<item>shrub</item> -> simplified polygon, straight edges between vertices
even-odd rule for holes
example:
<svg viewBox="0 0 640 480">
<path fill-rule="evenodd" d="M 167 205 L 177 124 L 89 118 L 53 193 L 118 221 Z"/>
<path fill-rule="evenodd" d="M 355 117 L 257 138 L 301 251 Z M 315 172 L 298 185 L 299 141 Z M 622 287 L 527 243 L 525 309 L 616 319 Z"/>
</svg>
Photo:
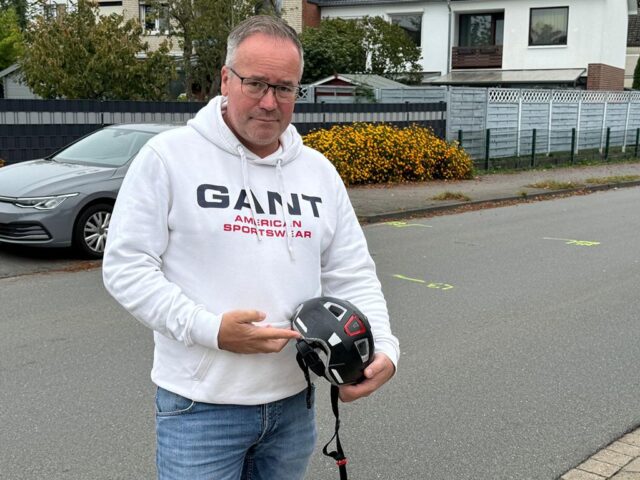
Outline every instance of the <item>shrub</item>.
<svg viewBox="0 0 640 480">
<path fill-rule="evenodd" d="M 455 143 L 447 142 L 436 136 L 431 129 L 414 125 L 402 129 L 386 124 L 355 123 L 346 125 L 337 125 L 327 130 L 316 130 L 304 136 L 304 144 L 324 154 L 336 167 L 346 185 L 377 183 L 419 181 L 438 179 L 457 179 L 468 178 L 472 175 L 473 163 L 467 153 Z"/>
<path fill-rule="evenodd" d="M 0 167 L 3 167 L 5 164 L 5 160 L 1 158 L 0 159 Z"/>
</svg>

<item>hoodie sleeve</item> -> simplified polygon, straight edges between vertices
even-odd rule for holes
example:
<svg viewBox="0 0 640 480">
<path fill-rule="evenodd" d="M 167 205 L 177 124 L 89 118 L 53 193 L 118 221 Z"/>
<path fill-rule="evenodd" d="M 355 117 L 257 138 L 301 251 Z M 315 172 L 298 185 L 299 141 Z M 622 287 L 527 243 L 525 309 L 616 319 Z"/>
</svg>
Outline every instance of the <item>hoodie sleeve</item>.
<svg viewBox="0 0 640 480">
<path fill-rule="evenodd" d="M 169 242 L 168 215 L 171 204 L 170 180 L 166 167 L 158 154 L 148 145 L 141 150 L 129 169 L 119 192 L 110 223 L 107 243 L 103 261 L 103 281 L 108 292 L 128 311 L 142 323 L 163 335 L 181 342 L 188 346 L 198 344 L 211 348 L 218 348 L 217 338 L 221 320 L 221 316 L 209 312 L 186 296 L 177 285 L 167 280 L 162 270 L 162 256 Z"/>
<path fill-rule="evenodd" d="M 365 237 L 356 216 L 343 183 L 336 172 L 337 215 L 335 231 L 331 242 L 322 255 L 322 280 L 323 294 L 347 300 L 354 304 L 367 316 L 372 328 L 376 352 L 386 353 L 396 367 L 399 359 L 399 342 L 391 331 L 387 307 L 375 269 L 375 265 L 369 253 Z"/>
</svg>

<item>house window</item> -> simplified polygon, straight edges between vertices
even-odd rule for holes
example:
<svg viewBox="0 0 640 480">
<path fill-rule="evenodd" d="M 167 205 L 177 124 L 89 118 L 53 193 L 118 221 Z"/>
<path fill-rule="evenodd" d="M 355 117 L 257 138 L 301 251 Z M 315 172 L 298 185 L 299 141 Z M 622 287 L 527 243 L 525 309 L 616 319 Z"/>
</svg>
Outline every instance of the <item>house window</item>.
<svg viewBox="0 0 640 480">
<path fill-rule="evenodd" d="M 168 6 L 162 5 L 158 10 L 152 5 L 140 4 L 140 21 L 146 31 L 150 32 L 152 34 L 168 34 L 169 29 Z"/>
<path fill-rule="evenodd" d="M 530 8 L 529 46 L 557 45 L 567 45 L 568 19 L 569 7 L 555 7 L 553 8 Z"/>
<path fill-rule="evenodd" d="M 392 23 L 401 27 L 418 47 L 421 45 L 421 36 L 422 14 L 389 14 Z"/>
<path fill-rule="evenodd" d="M 495 13 L 473 14 L 464 14 L 460 15 L 459 27 L 459 37 L 458 46 L 465 47 L 475 47 L 501 45 L 503 44 L 504 25 L 504 12 L 497 12 Z"/>
</svg>

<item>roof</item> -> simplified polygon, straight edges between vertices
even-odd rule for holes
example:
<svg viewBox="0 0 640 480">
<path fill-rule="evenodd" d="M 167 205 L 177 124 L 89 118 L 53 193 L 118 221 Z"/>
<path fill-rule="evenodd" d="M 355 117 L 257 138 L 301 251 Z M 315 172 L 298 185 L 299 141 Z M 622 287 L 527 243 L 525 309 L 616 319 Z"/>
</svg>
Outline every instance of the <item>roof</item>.
<svg viewBox="0 0 640 480">
<path fill-rule="evenodd" d="M 378 75 L 370 74 L 336 74 L 315 82 L 310 85 L 313 86 L 318 86 L 335 79 L 339 79 L 349 83 L 360 85 L 366 85 L 372 88 L 406 88 L 407 86 L 399 82 Z"/>
<path fill-rule="evenodd" d="M 19 69 L 19 65 L 17 64 L 13 64 L 0 72 L 0 78 L 2 78 L 14 72 Z"/>
<path fill-rule="evenodd" d="M 547 84 L 572 83 L 578 80 L 587 70 L 583 68 L 577 68 L 573 69 L 550 69 L 528 70 L 476 70 L 454 71 L 447 74 L 427 81 L 434 85 L 479 85 L 512 84 Z"/>
</svg>

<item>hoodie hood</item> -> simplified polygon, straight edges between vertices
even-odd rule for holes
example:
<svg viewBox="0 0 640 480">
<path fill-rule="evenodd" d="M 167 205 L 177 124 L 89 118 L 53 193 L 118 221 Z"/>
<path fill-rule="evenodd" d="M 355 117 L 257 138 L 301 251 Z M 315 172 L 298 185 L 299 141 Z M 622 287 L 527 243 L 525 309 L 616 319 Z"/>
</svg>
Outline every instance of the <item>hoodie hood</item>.
<svg viewBox="0 0 640 480">
<path fill-rule="evenodd" d="M 269 156 L 262 158 L 247 149 L 228 126 L 223 117 L 227 104 L 227 98 L 223 96 L 217 96 L 198 112 L 195 117 L 186 123 L 208 140 L 220 148 L 235 156 L 240 156 L 240 149 L 244 152 L 246 159 L 251 163 L 275 167 L 279 163 L 283 166 L 295 160 L 300 154 L 303 146 L 301 137 L 294 126 L 290 124 L 279 138 L 280 148 Z"/>
</svg>

